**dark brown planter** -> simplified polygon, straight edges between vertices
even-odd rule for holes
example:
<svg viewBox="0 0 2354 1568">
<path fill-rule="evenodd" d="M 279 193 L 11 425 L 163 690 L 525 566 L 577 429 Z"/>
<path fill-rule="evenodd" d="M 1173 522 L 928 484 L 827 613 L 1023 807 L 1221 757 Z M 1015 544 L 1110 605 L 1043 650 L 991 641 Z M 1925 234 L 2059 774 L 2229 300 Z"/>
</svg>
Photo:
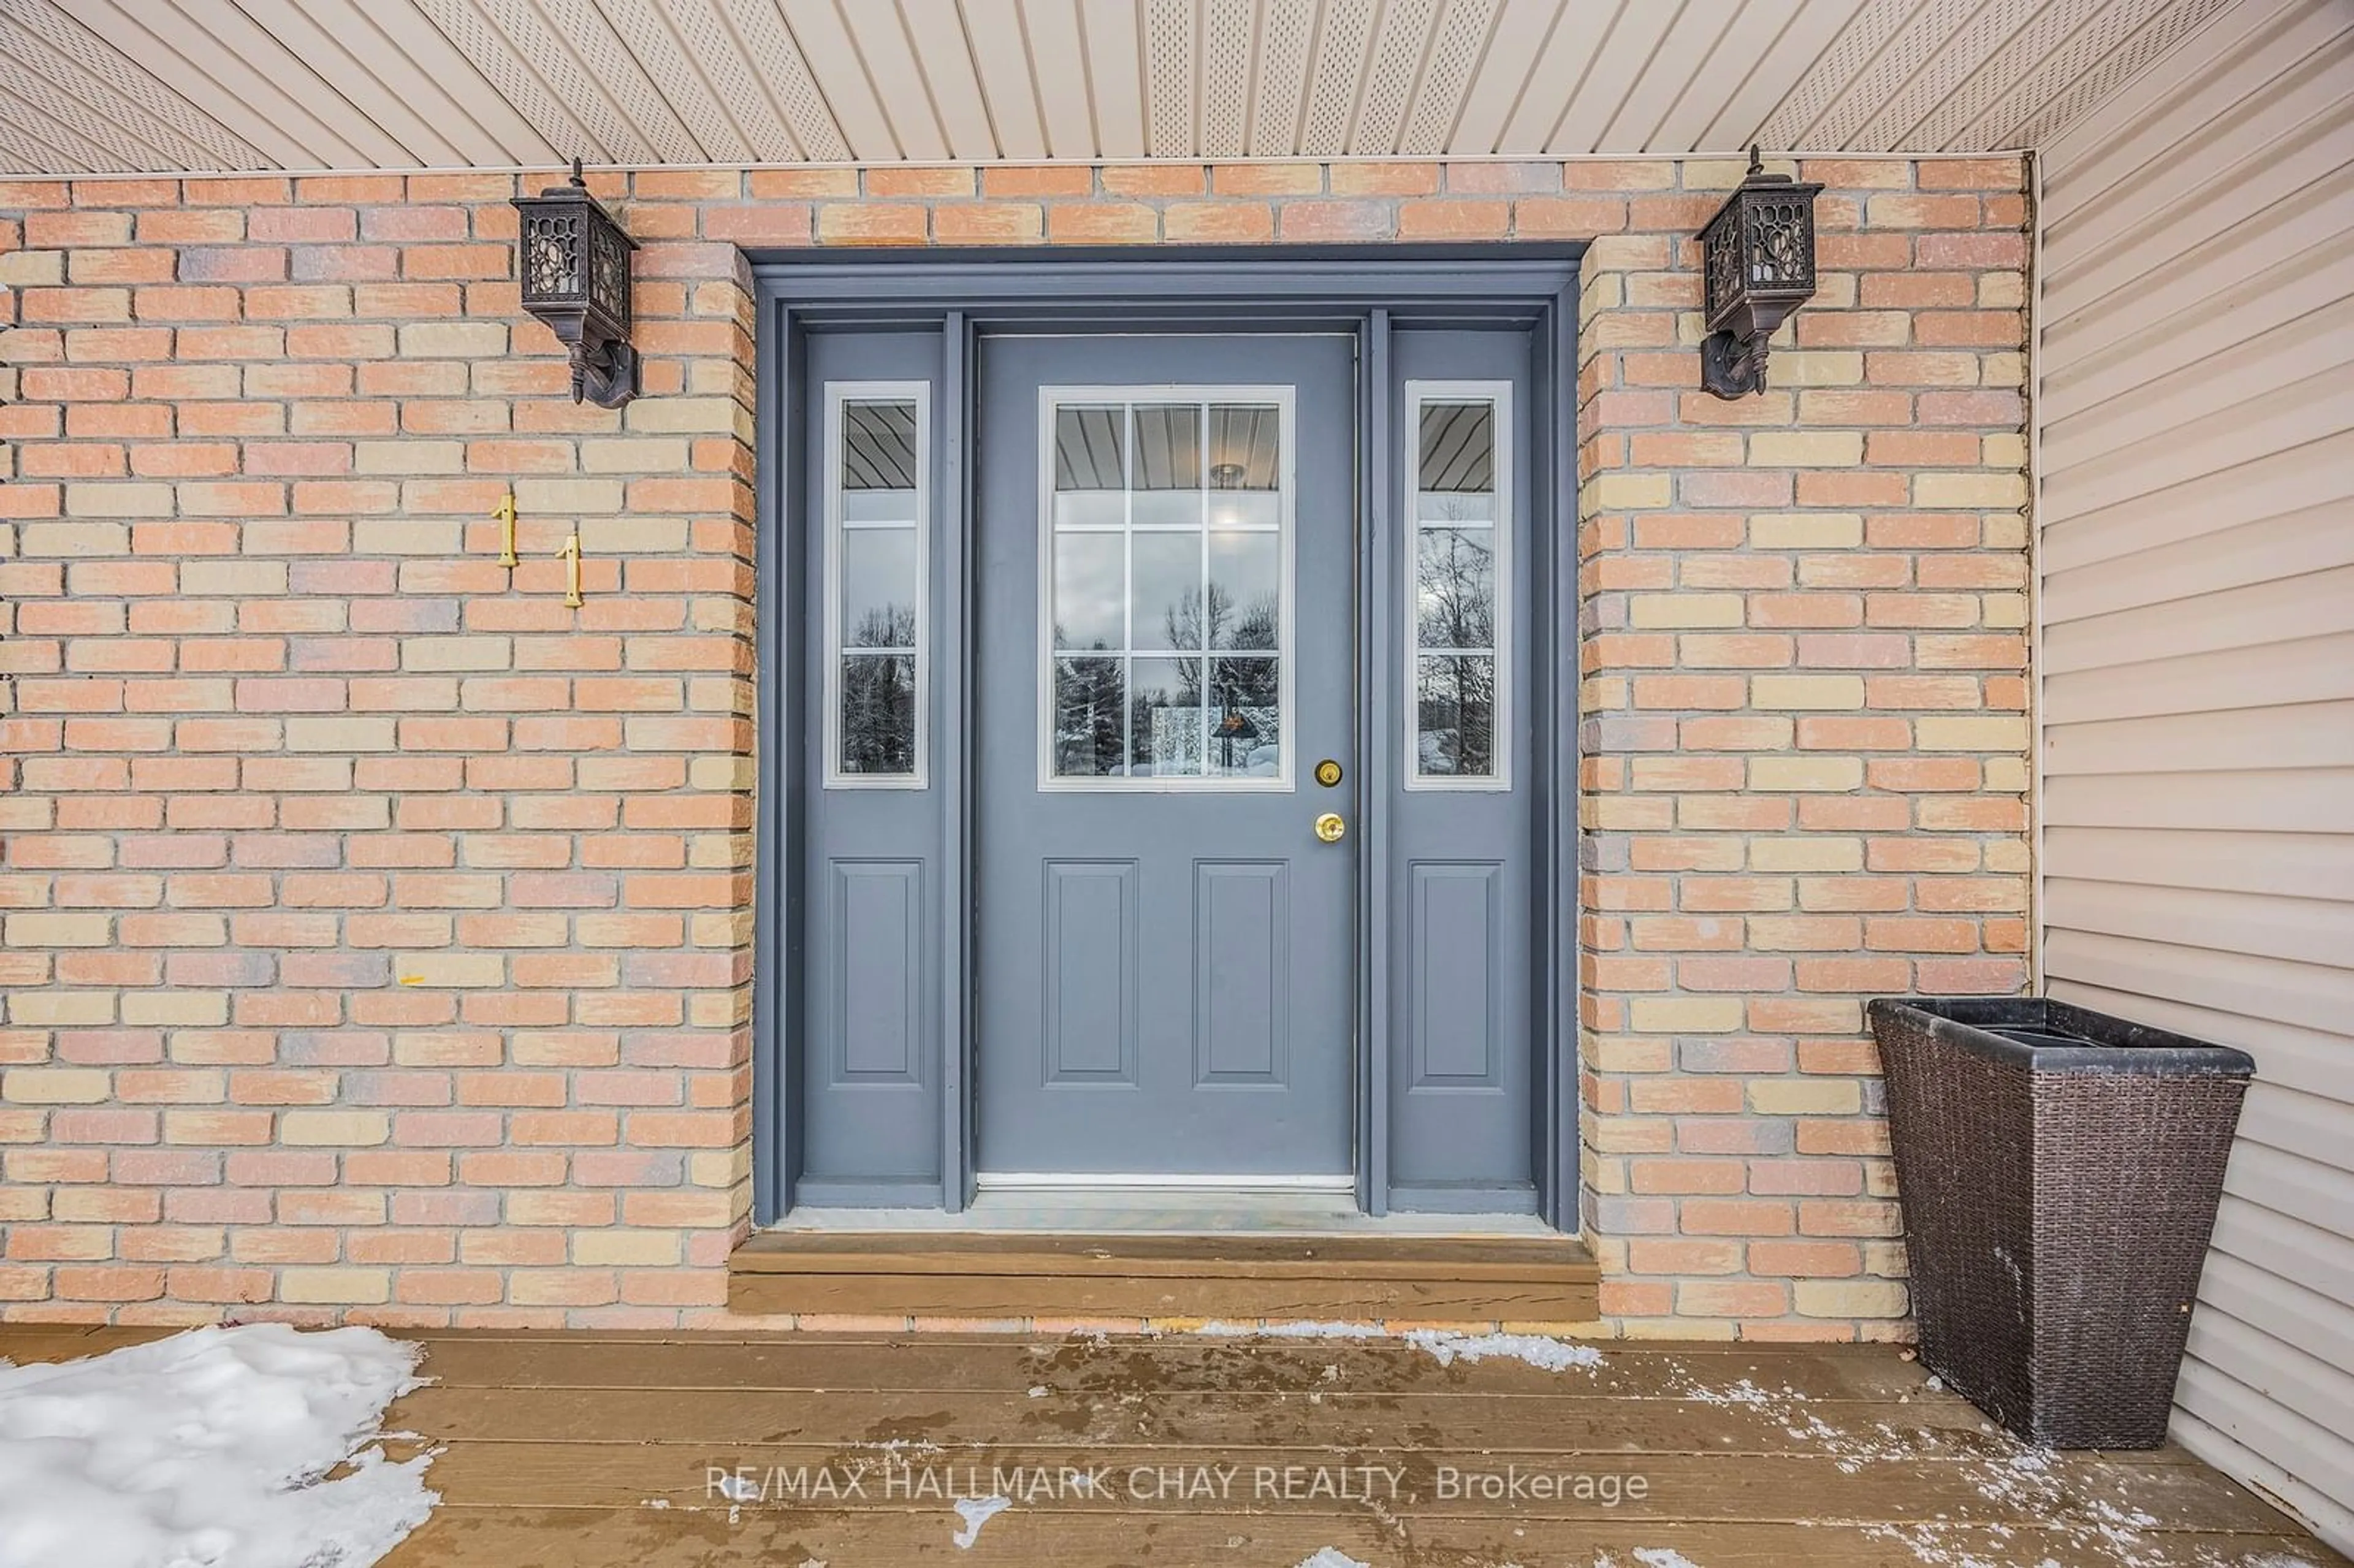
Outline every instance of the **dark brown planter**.
<svg viewBox="0 0 2354 1568">
<path fill-rule="evenodd" d="M 2241 1101 L 2254 1064 L 2245 1054 L 2043 999 L 1876 999 L 1869 1013 L 1885 1071 L 1889 1117 L 1924 1364 L 2018 1436 L 2053 1447 L 2139 1449 L 2161 1446 Z"/>
</svg>

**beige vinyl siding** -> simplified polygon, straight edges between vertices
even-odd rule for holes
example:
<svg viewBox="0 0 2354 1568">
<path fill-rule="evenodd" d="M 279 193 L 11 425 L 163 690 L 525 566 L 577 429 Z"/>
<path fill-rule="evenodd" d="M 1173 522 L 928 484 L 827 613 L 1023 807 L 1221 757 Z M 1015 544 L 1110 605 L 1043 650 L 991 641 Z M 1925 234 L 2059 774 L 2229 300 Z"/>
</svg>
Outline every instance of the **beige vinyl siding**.
<svg viewBox="0 0 2354 1568">
<path fill-rule="evenodd" d="M 2044 152 L 2040 311 L 2043 960 L 2051 994 L 2245 1048 L 2257 1058 L 2178 1396 L 2177 1436 L 2197 1454 L 2284 1499 L 2340 1548 L 2354 1548 L 2354 5 L 2346 0 L 2242 0 Z"/>
</svg>

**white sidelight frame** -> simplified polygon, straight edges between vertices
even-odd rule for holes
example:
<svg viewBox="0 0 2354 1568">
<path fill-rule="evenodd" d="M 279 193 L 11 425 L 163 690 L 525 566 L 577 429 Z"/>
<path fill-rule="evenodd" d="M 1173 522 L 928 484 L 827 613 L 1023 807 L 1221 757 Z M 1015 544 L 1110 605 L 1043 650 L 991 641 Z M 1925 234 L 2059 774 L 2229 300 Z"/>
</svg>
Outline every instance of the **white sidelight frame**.
<svg viewBox="0 0 2354 1568">
<path fill-rule="evenodd" d="M 1045 793 L 1288 793 L 1296 791 L 1296 389 L 1288 385 L 1132 385 L 1048 386 L 1040 387 L 1035 705 L 1037 789 Z M 1058 411 L 1066 407 L 1195 405 L 1204 411 L 1203 440 L 1208 441 L 1207 409 L 1220 404 L 1274 406 L 1278 412 L 1278 561 L 1280 577 L 1277 648 L 1279 758 L 1275 776 L 1207 775 L 1193 776 L 1060 775 L 1055 771 L 1055 660 L 1054 628 L 1055 457 Z M 1122 578 L 1132 597 L 1134 440 L 1124 435 L 1122 457 L 1126 501 L 1119 533 L 1131 561 Z M 1125 663 L 1157 652 L 1137 653 L 1131 624 L 1120 656 Z M 1209 473 L 1204 452 L 1205 509 Z M 1205 551 L 1209 531 L 1205 514 L 1203 527 Z M 1133 741 L 1123 742 L 1131 758 Z M 1132 618 L 1132 603 L 1122 613 Z"/>
<path fill-rule="evenodd" d="M 822 696 L 823 787 L 832 790 L 923 790 L 928 787 L 928 764 L 932 499 L 929 383 L 922 380 L 826 382 L 822 490 L 825 500 L 823 571 L 823 645 L 826 660 Z M 893 774 L 852 773 L 843 768 L 844 534 L 861 528 L 843 516 L 844 409 L 854 404 L 911 404 L 914 409 L 916 461 L 913 530 L 915 537 L 915 630 L 912 647 L 914 732 L 911 772 Z"/>
<path fill-rule="evenodd" d="M 1404 416 L 1396 446 L 1404 471 L 1400 518 L 1405 539 L 1401 574 L 1405 592 L 1400 641 L 1403 644 L 1403 751 L 1401 784 L 1406 791 L 1508 792 L 1511 789 L 1512 654 L 1516 519 L 1511 382 L 1501 380 L 1409 379 L 1404 385 Z M 1420 516 L 1421 419 L 1426 404 L 1482 403 L 1491 406 L 1494 516 L 1490 524 L 1495 601 L 1492 608 L 1494 683 L 1490 772 L 1479 775 L 1427 774 L 1421 770 L 1418 679 L 1421 654 L 1419 563 L 1422 534 L 1429 527 L 1462 528 L 1461 522 L 1428 523 Z"/>
</svg>

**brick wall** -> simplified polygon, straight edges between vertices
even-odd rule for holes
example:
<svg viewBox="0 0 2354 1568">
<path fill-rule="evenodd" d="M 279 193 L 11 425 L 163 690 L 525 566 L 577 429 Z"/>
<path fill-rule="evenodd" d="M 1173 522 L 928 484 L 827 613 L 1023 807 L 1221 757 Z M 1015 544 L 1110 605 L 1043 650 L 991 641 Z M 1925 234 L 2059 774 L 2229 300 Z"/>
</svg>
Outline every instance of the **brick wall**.
<svg viewBox="0 0 2354 1568">
<path fill-rule="evenodd" d="M 573 407 L 551 338 L 515 309 L 509 175 L 0 182 L 0 1316 L 192 1321 L 232 1313 L 409 1323 L 670 1324 L 715 1319 L 749 1204 L 751 309 L 740 246 L 1589 238 L 1581 363 L 1587 860 L 1583 914 L 1588 1220 L 1616 1330 L 1829 1338 L 1893 1331 L 1904 1305 L 1862 996 L 2021 986 L 2026 895 L 2020 165 L 1991 160 L 1820 164 L 1823 285 L 1763 397 L 1726 405 L 1696 392 L 1694 229 L 1741 171 L 1718 162 L 644 172 L 597 181 L 642 241 L 636 291 L 647 394 L 621 414 Z M 524 567 L 499 568 L 490 511 L 512 484 L 523 514 Z M 588 556 L 588 603 L 567 609 L 553 549 L 577 525 Z"/>
<path fill-rule="evenodd" d="M 1693 389 L 1698 280 L 1690 233 L 1715 196 L 1634 196 L 1646 233 L 1602 234 L 1585 265 L 1580 379 L 1586 880 L 1581 914 L 1589 1232 L 1606 1272 L 1602 1310 L 1626 1333 L 1805 1338 L 1898 1332 L 1907 1306 L 1875 1055 L 1863 1030 L 1862 1001 L 1874 993 L 2015 991 L 2026 987 L 2029 765 L 2023 335 L 2026 243 L 2020 161 L 1808 161 L 1804 176 L 1819 180 L 1819 294 L 1786 326 L 1766 395 L 1727 404 Z M 1739 177 L 1733 165 L 1684 164 L 1684 185 L 1712 192 Z"/>
</svg>

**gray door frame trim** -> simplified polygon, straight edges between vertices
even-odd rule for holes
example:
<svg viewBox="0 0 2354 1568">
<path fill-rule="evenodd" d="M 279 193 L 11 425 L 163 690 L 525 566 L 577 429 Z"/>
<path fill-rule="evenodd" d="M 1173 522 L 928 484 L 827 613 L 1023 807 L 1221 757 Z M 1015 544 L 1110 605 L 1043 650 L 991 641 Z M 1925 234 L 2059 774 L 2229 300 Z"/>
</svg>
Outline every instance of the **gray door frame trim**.
<svg viewBox="0 0 2354 1568">
<path fill-rule="evenodd" d="M 1378 1217 L 1389 1212 L 1391 1094 L 1386 1046 L 1392 1036 L 1390 991 L 1384 965 L 1367 959 L 1391 951 L 1390 802 L 1396 769 L 1386 736 L 1387 704 L 1398 697 L 1385 674 L 1386 657 L 1365 653 L 1393 646 L 1394 585 L 1378 567 L 1382 556 L 1365 543 L 1392 536 L 1395 509 L 1386 459 L 1392 449 L 1393 314 L 1385 304 L 1367 311 L 1358 357 L 1358 503 L 1361 553 L 1371 569 L 1358 571 L 1356 618 L 1357 764 L 1363 782 L 1354 796 L 1358 831 L 1356 972 L 1357 1050 L 1356 1195 L 1362 1212 Z"/>
<path fill-rule="evenodd" d="M 1353 330 L 1359 342 L 1361 547 L 1391 529 L 1390 334 L 1402 327 L 1486 324 L 1532 327 L 1540 350 L 1532 426 L 1549 480 L 1537 487 L 1548 514 L 1532 517 L 1531 534 L 1548 542 L 1536 559 L 1538 704 L 1546 723 L 1532 850 L 1540 968 L 1534 1059 L 1539 1213 L 1558 1230 L 1580 1231 L 1578 1040 L 1575 1010 L 1577 874 L 1576 302 L 1581 244 L 1224 249 L 756 251 L 756 726 L 757 774 L 752 1049 L 754 1222 L 770 1224 L 790 1208 L 802 1141 L 800 1057 L 791 1036 L 802 1011 L 802 769 L 784 764 L 810 742 L 802 673 L 783 608 L 802 600 L 801 554 L 788 550 L 786 499 L 805 472 L 803 334 L 824 326 L 899 327 L 938 334 L 943 347 L 937 539 L 952 588 L 939 612 L 934 684 L 944 722 L 934 776 L 943 818 L 941 1193 L 945 1208 L 960 1212 L 971 1197 L 971 838 L 970 447 L 975 344 L 985 329 L 1066 323 L 1083 331 L 1117 323 Z M 1387 1191 L 1387 994 L 1367 956 L 1389 950 L 1383 802 L 1394 763 L 1370 737 L 1362 750 L 1356 1106 L 1358 1198 L 1369 1213 L 1384 1211 Z M 1364 660 L 1391 629 L 1390 596 L 1364 571 L 1359 588 L 1360 735 L 1372 737 L 1397 695 L 1386 659 Z"/>
</svg>

